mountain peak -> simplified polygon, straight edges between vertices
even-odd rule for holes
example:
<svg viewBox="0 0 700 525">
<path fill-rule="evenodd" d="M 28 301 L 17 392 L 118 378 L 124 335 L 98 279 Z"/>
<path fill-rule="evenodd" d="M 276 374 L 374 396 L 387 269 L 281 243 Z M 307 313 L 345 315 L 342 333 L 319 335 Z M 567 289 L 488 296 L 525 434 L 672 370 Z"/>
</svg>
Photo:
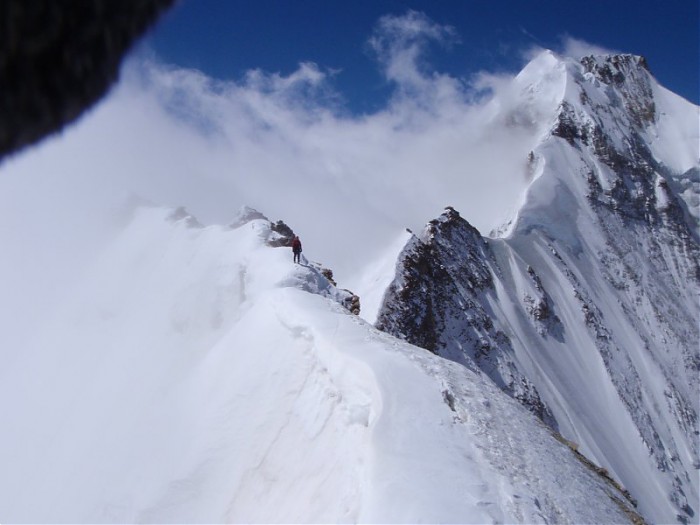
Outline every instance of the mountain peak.
<svg viewBox="0 0 700 525">
<path fill-rule="evenodd" d="M 562 105 L 581 106 L 592 105 L 599 109 L 606 106 L 621 107 L 629 111 L 635 124 L 642 127 L 655 120 L 653 79 L 646 59 L 642 56 L 627 54 L 589 55 L 583 57 L 579 60 L 562 56 L 550 50 L 544 50 L 534 57 L 517 76 L 515 82 L 523 96 L 520 102 L 529 105 L 535 104 L 543 108 L 551 108 Z"/>
<path fill-rule="evenodd" d="M 700 275 L 697 235 L 697 107 L 664 90 L 649 73 L 645 58 L 633 55 L 587 56 L 579 61 L 543 51 L 515 78 L 500 124 L 529 130 L 534 146 L 527 156 L 528 189 L 515 219 L 499 239 L 484 239 L 453 208 L 448 208 L 405 246 L 377 317 L 376 327 L 436 354 L 485 373 L 506 392 L 579 446 L 581 453 L 629 490 L 650 522 L 689 522 L 697 516 L 698 416 L 698 291 Z"/>
</svg>

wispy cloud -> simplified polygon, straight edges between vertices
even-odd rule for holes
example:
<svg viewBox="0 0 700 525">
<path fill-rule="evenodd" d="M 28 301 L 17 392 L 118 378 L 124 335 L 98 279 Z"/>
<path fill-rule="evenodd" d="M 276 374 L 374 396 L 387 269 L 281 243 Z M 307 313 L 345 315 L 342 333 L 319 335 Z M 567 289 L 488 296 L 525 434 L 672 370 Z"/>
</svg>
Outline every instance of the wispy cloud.
<svg viewBox="0 0 700 525">
<path fill-rule="evenodd" d="M 369 40 L 369 44 L 377 58 L 387 80 L 395 82 L 401 91 L 423 91 L 434 77 L 428 62 L 424 59 L 428 48 L 431 43 L 436 43 L 443 46 L 449 46 L 459 41 L 457 34 L 453 27 L 435 23 L 424 14 L 416 11 L 408 11 L 404 16 L 386 15 L 378 21 L 373 34 Z"/>
</svg>

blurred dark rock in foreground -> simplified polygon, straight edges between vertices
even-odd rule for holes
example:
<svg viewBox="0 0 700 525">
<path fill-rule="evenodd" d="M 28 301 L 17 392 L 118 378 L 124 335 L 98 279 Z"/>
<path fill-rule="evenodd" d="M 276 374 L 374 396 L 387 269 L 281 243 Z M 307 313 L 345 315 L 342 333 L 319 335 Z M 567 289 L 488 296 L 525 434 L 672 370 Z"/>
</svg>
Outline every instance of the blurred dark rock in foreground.
<svg viewBox="0 0 700 525">
<path fill-rule="evenodd" d="M 0 159 L 60 129 L 77 118 L 83 111 L 100 99 L 117 79 L 122 58 L 132 45 L 175 0 L 1 0 L 0 5 L 0 126 Z"/>
</svg>

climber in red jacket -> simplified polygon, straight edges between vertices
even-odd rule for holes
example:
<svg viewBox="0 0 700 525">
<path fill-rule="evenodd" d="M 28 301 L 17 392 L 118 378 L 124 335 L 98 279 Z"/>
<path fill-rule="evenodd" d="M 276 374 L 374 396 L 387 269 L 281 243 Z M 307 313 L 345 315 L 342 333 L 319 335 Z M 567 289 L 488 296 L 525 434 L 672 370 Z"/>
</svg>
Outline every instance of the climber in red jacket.
<svg viewBox="0 0 700 525">
<path fill-rule="evenodd" d="M 292 249 L 295 263 L 300 263 L 300 255 L 302 251 L 302 245 L 300 240 L 298 236 L 295 236 L 292 242 Z"/>
</svg>

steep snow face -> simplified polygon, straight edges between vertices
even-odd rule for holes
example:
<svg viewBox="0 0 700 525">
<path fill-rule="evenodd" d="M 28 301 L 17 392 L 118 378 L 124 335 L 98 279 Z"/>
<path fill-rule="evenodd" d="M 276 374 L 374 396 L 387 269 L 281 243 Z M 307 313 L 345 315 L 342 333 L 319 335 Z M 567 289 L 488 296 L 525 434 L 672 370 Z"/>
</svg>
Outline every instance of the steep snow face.
<svg viewBox="0 0 700 525">
<path fill-rule="evenodd" d="M 247 213 L 237 219 L 235 229 L 217 226 L 202 227 L 184 212 L 140 207 L 125 230 L 109 244 L 75 292 L 12 348 L 14 358 L 0 367 L 0 413 L 4 414 L 0 443 L 0 516 L 9 522 L 406 522 L 626 523 L 638 519 L 625 495 L 480 373 L 442 359 L 381 332 L 337 304 L 335 288 L 312 265 L 293 265 L 287 249 L 269 247 L 278 239 L 272 224 L 259 214 Z"/>
<path fill-rule="evenodd" d="M 446 357 L 485 371 L 494 381 L 575 442 L 586 456 L 605 468 L 633 494 L 646 518 L 656 523 L 695 521 L 698 512 L 700 336 L 698 332 L 700 282 L 698 222 L 698 108 L 663 90 L 649 73 L 643 59 L 629 55 L 584 58 L 581 62 L 555 59 L 549 52 L 536 60 L 536 71 L 549 64 L 554 85 L 550 90 L 534 82 L 532 90 L 562 95 L 549 132 L 528 157 L 533 178 L 522 206 L 503 239 L 484 239 L 450 209 L 406 246 L 380 311 L 378 327 Z"/>
</svg>

